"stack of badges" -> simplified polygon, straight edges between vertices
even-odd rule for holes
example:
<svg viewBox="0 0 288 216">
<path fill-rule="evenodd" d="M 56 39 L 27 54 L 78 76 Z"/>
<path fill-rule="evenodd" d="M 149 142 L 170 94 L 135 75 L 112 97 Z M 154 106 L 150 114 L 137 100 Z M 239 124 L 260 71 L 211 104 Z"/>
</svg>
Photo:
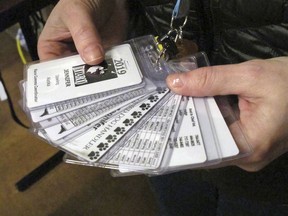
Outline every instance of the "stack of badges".
<svg viewBox="0 0 288 216">
<path fill-rule="evenodd" d="M 80 164 L 90 166 L 109 168 L 117 171 L 118 175 L 136 173 L 159 174 L 198 167 L 204 167 L 221 163 L 226 160 L 240 157 L 249 153 L 250 149 L 239 127 L 236 128 L 241 136 L 241 143 L 236 142 L 229 129 L 223 116 L 235 116 L 230 106 L 223 99 L 220 108 L 216 103 L 214 98 L 200 98 L 184 97 L 173 93 L 166 87 L 165 79 L 169 73 L 178 72 L 184 72 L 208 65 L 207 55 L 201 53 L 181 59 L 168 61 L 158 60 L 159 51 L 153 36 L 149 35 L 131 40 L 126 43 L 109 49 L 106 53 L 104 62 L 98 65 L 88 65 L 83 62 L 79 55 L 43 62 L 35 62 L 27 66 L 25 70 L 25 78 L 21 83 L 23 109 L 31 120 L 33 133 L 45 141 L 67 153 L 64 159 L 67 163 Z"/>
</svg>

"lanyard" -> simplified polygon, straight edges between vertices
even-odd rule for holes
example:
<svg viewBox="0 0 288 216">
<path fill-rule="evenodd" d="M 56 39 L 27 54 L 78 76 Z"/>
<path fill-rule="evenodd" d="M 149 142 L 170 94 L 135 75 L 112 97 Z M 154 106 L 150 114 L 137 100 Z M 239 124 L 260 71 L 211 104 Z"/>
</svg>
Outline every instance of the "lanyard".
<svg viewBox="0 0 288 216">
<path fill-rule="evenodd" d="M 190 0 L 177 0 L 177 1 L 172 12 L 170 27 L 170 29 L 165 35 L 158 39 L 157 44 L 162 46 L 161 51 L 158 57 L 157 62 L 163 57 L 167 60 L 172 57 L 176 55 L 179 51 L 177 46 L 177 42 L 182 40 L 183 32 L 182 30 L 186 23 L 188 18 L 188 15 L 190 7 Z"/>
<path fill-rule="evenodd" d="M 177 19 L 182 18 L 187 16 L 189 11 L 190 5 L 190 0 L 177 0 L 177 1 L 174 8 L 172 13 L 172 17 L 173 19 Z"/>
</svg>

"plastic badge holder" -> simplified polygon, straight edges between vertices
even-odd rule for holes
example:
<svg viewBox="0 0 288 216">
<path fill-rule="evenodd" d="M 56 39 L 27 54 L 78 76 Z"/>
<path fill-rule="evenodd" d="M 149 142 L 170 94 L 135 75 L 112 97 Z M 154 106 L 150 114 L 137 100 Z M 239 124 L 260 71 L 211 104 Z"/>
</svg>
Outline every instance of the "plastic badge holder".
<svg viewBox="0 0 288 216">
<path fill-rule="evenodd" d="M 100 119 L 93 122 L 90 122 L 82 128 L 82 127 L 72 133 L 64 134 L 66 135 L 58 139 L 52 140 L 51 141 L 51 137 L 48 137 L 46 133 L 41 128 L 39 131 L 39 128 L 34 128 L 34 132 L 40 137 L 54 146 L 67 152 L 75 156 L 79 157 L 80 156 L 74 153 L 73 147 L 69 149 L 67 143 L 72 140 L 76 138 L 79 138 L 82 134 L 86 135 L 87 132 L 91 132 L 91 127 L 93 131 L 95 124 L 99 124 L 100 121 L 101 123 L 101 119 Z M 157 85 L 160 90 L 164 85 L 163 85 L 165 78 L 163 75 L 167 76 L 168 75 L 162 73 L 160 78 L 158 75 L 158 79 L 154 79 L 153 82 Z M 144 76 L 147 80 L 146 76 L 150 73 L 150 74 L 155 72 L 154 70 L 149 72 L 150 68 L 146 68 Z M 174 96 L 177 97 L 180 97 L 170 93 L 169 92 L 166 87 L 165 93 L 166 92 L 170 98 Z M 128 103 L 127 106 L 123 106 L 124 112 L 128 112 L 130 108 L 129 107 L 130 103 Z M 117 112 L 118 114 L 120 113 L 116 109 L 116 115 L 115 113 L 109 117 L 117 117 Z M 145 99 L 151 99 L 148 97 L 152 94 L 142 97 Z M 162 90 L 161 90 L 156 94 L 160 94 L 156 96 L 159 98 Z M 43 127 L 45 128 L 48 126 L 52 126 L 47 121 L 47 125 Z M 155 100 L 155 96 L 152 102 L 156 104 L 157 100 Z M 165 102 L 165 98 L 161 99 L 160 97 L 161 102 Z M 139 98 L 139 103 L 143 102 Z M 108 115 L 110 114 L 108 112 L 107 115 L 103 116 L 103 118 Z M 106 147 L 108 146 L 103 146 L 105 147 L 100 149 L 108 148 Z M 65 133 L 65 130 L 63 133 L 61 130 L 61 134 Z M 107 118 L 108 122 L 109 118 Z M 51 124 L 54 125 L 54 123 Z M 153 80 L 153 75 L 152 78 Z M 124 109 L 127 108 L 126 110 Z M 63 113 L 66 114 L 68 113 Z"/>
<path fill-rule="evenodd" d="M 167 161 L 169 161 L 169 155 L 166 160 L 160 169 L 156 170 L 145 170 L 138 168 L 133 167 L 133 169 L 126 165 L 120 165 L 122 170 L 126 171 L 141 172 L 141 173 L 156 174 L 178 170 L 196 167 L 207 166 L 220 163 L 222 159 L 221 154 L 221 150 L 217 143 L 217 137 L 215 137 L 214 129 L 211 123 L 210 115 L 206 109 L 207 105 L 206 99 L 193 99 L 196 107 L 197 114 L 201 122 L 205 122 L 207 123 L 201 123 L 200 127 L 206 126 L 203 128 L 201 128 L 203 134 L 207 159 L 206 159 L 204 163 L 194 164 L 189 164 L 185 166 L 174 168 L 176 167 L 167 167 Z M 155 50 L 153 39 L 150 36 L 149 40 L 141 38 L 136 39 L 138 46 L 133 47 L 136 53 L 141 53 L 141 55 L 136 55 L 141 57 L 147 61 L 140 61 L 140 65 L 143 64 L 142 67 L 150 67 L 154 70 L 156 70 L 156 73 L 152 74 L 152 79 L 163 83 L 163 76 L 165 79 L 165 73 L 175 71 L 183 71 L 195 69 L 195 68 L 208 65 L 206 54 L 200 53 L 194 56 L 188 57 L 183 61 L 183 59 L 177 61 L 173 61 L 168 64 L 157 65 L 153 59 L 156 59 L 157 55 L 151 51 Z M 111 164 L 107 163 L 105 167 L 119 168 L 119 164 Z M 77 159 L 73 161 L 73 158 L 69 157 L 66 162 L 73 163 L 77 163 Z M 86 165 L 97 166 L 101 166 L 98 164 L 86 163 Z M 205 114 L 201 114 L 201 110 L 205 110 Z M 85 164 L 83 161 L 79 161 L 80 164 Z M 212 145 L 211 140 L 213 140 L 213 144 Z M 175 68 L 176 65 L 179 68 Z M 210 127 L 209 131 L 207 127 Z M 167 151 L 168 152 L 172 150 Z"/>
<path fill-rule="evenodd" d="M 147 37 L 143 38 L 138 38 L 135 40 L 133 40 L 134 44 L 137 44 L 137 46 L 132 46 L 137 54 L 136 54 L 136 58 L 138 57 L 137 56 L 141 56 L 142 61 L 140 61 L 140 67 L 145 68 L 153 68 L 149 71 L 154 71 L 154 73 L 150 74 L 148 74 L 148 77 L 154 81 L 163 83 L 163 82 L 168 74 L 168 73 L 176 71 L 164 62 L 161 63 L 163 64 L 156 64 L 155 65 L 158 54 L 155 50 L 157 50 L 156 48 L 156 44 L 153 37 L 150 36 L 148 40 Z M 195 61 L 191 62 L 190 60 L 190 64 L 191 66 L 192 64 L 195 69 Z M 94 164 L 95 166 L 99 166 L 99 164 Z M 144 171 L 142 169 L 138 168 L 140 171 Z M 117 167 L 116 163 L 115 166 Z M 153 172 L 155 172 L 154 169 Z M 145 61 L 142 60 L 144 59 Z"/>
<path fill-rule="evenodd" d="M 156 49 L 156 44 L 154 38 L 151 36 L 145 36 L 147 37 L 138 38 L 131 41 L 130 42 L 135 55 L 144 77 L 150 80 L 158 87 L 166 87 L 165 79 L 168 74 L 166 67 L 165 62 L 156 63 L 158 55 L 158 51 Z M 92 165 L 99 166 L 104 166 L 108 165 L 107 161 L 100 160 Z M 180 103 L 181 96 L 171 94 L 170 97 L 180 98 L 179 101 Z M 165 146 L 167 145 L 167 141 L 160 145 L 166 145 L 162 147 L 165 151 Z M 174 112 L 177 112 L 177 108 L 180 104 L 176 105 Z M 154 112 L 152 111 L 147 115 L 149 116 Z M 155 107 L 157 112 L 159 106 Z M 175 115 L 171 121 L 173 123 Z M 135 131 L 136 124 L 133 128 Z M 119 149 L 118 145 L 115 147 Z M 168 132 L 170 133 L 170 129 Z M 168 137 L 169 133 L 167 136 Z M 125 136 L 128 137 L 130 136 Z"/>
<path fill-rule="evenodd" d="M 227 141 L 225 136 L 222 135 L 221 130 L 223 126 L 223 117 L 217 113 L 218 107 L 215 107 L 215 100 L 212 98 L 189 98 L 189 104 L 193 103 L 195 108 L 194 112 L 199 122 L 205 155 L 206 159 L 197 163 L 181 163 L 177 166 L 169 164 L 174 153 L 181 148 L 174 143 L 177 141 L 175 133 L 171 133 L 169 141 L 160 144 L 162 150 L 166 149 L 158 159 L 157 163 L 158 167 L 148 168 L 137 166 L 131 166 L 125 163 L 110 161 L 125 145 L 122 141 L 138 133 L 141 129 L 141 125 L 148 121 L 163 104 L 170 100 L 164 97 L 156 106 L 147 113 L 146 118 L 141 118 L 137 125 L 133 125 L 129 132 L 123 135 L 121 139 L 107 149 L 108 144 L 103 143 L 97 144 L 103 152 L 90 151 L 89 156 L 94 160 L 90 160 L 83 156 L 79 146 L 83 144 L 79 138 L 86 135 L 94 127 L 108 121 L 117 116 L 117 111 L 109 116 L 103 121 L 100 119 L 70 134 L 62 139 L 55 141 L 49 143 L 53 145 L 69 154 L 64 160 L 69 163 L 108 168 L 119 170 L 114 175 L 125 175 L 139 173 L 144 173 L 150 175 L 154 175 L 186 169 L 190 169 L 200 167 L 205 167 L 218 164 L 224 161 L 245 156 L 251 151 L 238 124 L 233 124 L 241 138 L 241 148 L 239 148 L 233 143 L 233 150 L 225 147 L 229 142 L 234 142 L 234 139 L 230 137 Z M 168 73 L 189 71 L 199 67 L 208 66 L 209 62 L 205 54 L 201 53 L 178 60 L 166 62 L 161 59 L 157 63 L 158 54 L 159 54 L 154 37 L 150 35 L 134 39 L 128 41 L 132 48 L 133 52 L 143 76 L 151 81 L 159 88 L 166 88 L 165 80 Z M 227 105 L 223 97 L 220 106 L 223 116 L 235 117 L 235 115 Z M 185 109 L 180 103 L 176 110 L 180 107 L 180 111 Z M 38 135 L 47 141 L 44 133 Z M 182 119 L 181 112 L 177 118 Z M 177 97 L 170 94 L 169 98 Z M 174 129 L 177 133 L 178 124 Z M 236 140 L 240 137 L 235 137 Z"/>
</svg>

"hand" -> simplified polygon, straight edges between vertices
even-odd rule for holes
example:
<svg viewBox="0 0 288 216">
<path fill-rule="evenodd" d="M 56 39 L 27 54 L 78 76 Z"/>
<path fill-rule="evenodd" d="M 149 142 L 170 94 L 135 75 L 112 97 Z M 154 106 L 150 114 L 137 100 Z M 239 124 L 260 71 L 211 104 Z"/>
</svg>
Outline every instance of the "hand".
<svg viewBox="0 0 288 216">
<path fill-rule="evenodd" d="M 78 51 L 83 60 L 88 64 L 97 64 L 104 60 L 104 50 L 107 46 L 111 46 L 118 43 L 124 39 L 127 20 L 127 16 L 125 6 L 125 0 L 112 0 L 106 1 L 102 0 L 60 0 L 51 13 L 41 34 L 38 41 L 38 54 L 40 59 L 49 59 L 73 53 L 73 52 Z"/>
<path fill-rule="evenodd" d="M 233 164 L 247 171 L 258 171 L 282 154 L 288 151 L 288 99 L 287 95 L 288 91 L 288 57 L 282 57 L 266 60 L 254 60 L 239 64 L 207 67 L 181 74 L 173 74 L 167 77 L 167 85 L 175 92 L 184 95 L 195 96 L 238 95 L 239 118 L 238 122 L 248 142 L 252 148 L 252 154 L 247 157 L 233 161 Z M 231 129 L 232 134 L 236 136 Z"/>
</svg>

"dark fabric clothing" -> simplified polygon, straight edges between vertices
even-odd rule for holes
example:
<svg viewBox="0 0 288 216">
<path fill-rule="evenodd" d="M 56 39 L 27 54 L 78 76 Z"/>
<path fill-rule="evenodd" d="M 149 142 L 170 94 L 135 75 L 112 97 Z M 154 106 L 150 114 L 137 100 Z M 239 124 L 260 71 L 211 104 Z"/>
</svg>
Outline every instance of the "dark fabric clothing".
<svg viewBox="0 0 288 216">
<path fill-rule="evenodd" d="M 212 64 L 222 64 L 237 63 L 252 59 L 259 58 L 265 59 L 280 56 L 288 56 L 288 45 L 287 41 L 288 35 L 288 0 L 220 0 L 191 0 L 188 22 L 184 28 L 184 37 L 193 40 L 198 44 L 200 51 L 206 51 Z M 166 33 L 169 29 L 171 17 L 171 12 L 176 1 L 172 0 L 154 1 L 150 0 L 142 1 L 132 1 L 131 8 L 131 17 L 139 22 L 133 22 L 133 30 L 128 31 L 138 34 L 145 34 L 149 33 L 158 35 Z M 147 13 L 144 19 L 143 13 Z"/>
<path fill-rule="evenodd" d="M 217 215 L 234 216 L 284 216 L 288 215 L 288 162 L 288 154 L 284 154 L 283 156 L 273 162 L 261 171 L 253 173 L 246 172 L 236 167 L 228 167 L 219 169 L 201 170 L 190 170 L 149 178 L 152 189 L 159 204 L 160 215 L 171 216 L 219 216 Z"/>
<path fill-rule="evenodd" d="M 275 215 L 280 216 L 288 215 L 288 152 L 257 173 L 246 172 L 236 167 L 229 167 L 207 170 L 189 170 L 150 178 L 151 185 L 159 202 L 161 215 L 206 215 Z M 184 29 L 184 37 L 194 41 L 198 44 L 200 51 L 205 51 L 208 55 L 212 65 L 238 63 L 257 58 L 264 59 L 288 55 L 288 0 L 191 0 L 188 22 Z M 166 33 L 169 29 L 171 14 L 176 0 L 130 0 L 130 11 L 131 25 L 129 32 L 131 37 L 147 34 L 161 35 Z"/>
</svg>

